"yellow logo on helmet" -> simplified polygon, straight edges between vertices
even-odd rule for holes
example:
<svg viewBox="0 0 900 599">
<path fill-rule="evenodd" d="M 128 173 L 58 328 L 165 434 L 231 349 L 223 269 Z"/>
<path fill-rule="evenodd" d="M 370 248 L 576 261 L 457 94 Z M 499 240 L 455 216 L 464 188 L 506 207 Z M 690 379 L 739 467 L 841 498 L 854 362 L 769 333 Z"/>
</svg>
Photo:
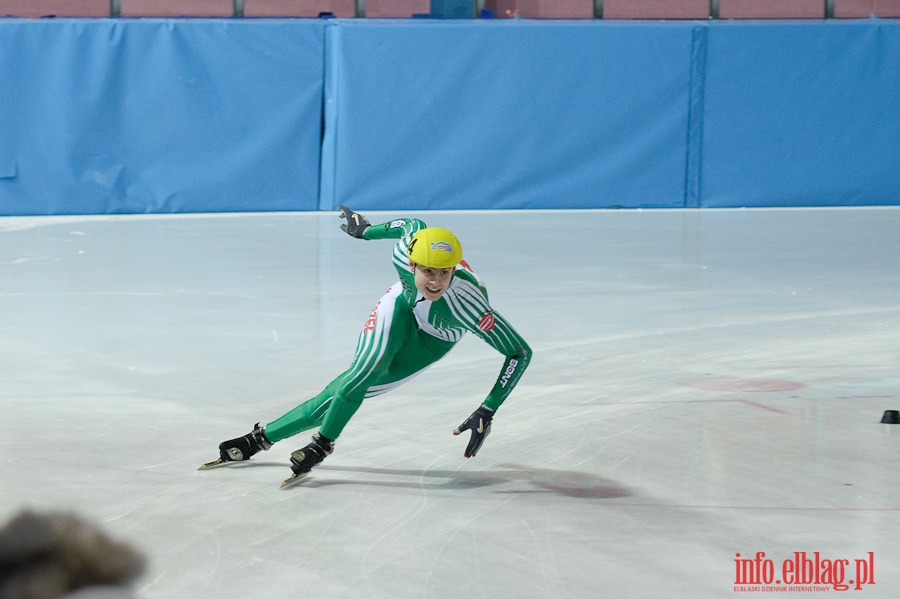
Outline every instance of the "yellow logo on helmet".
<svg viewBox="0 0 900 599">
<path fill-rule="evenodd" d="M 460 243 L 453 233 L 443 228 L 430 227 L 421 230 L 415 234 L 408 247 L 408 254 L 411 261 L 425 267 L 442 269 L 455 267 L 462 259 L 462 248 Z"/>
</svg>

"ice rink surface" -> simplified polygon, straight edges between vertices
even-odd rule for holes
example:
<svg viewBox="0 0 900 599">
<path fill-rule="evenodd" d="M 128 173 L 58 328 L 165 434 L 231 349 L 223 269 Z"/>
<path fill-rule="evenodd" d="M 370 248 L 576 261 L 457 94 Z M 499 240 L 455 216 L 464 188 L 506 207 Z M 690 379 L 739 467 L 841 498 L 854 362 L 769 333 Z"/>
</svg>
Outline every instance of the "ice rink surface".
<svg viewBox="0 0 900 599">
<path fill-rule="evenodd" d="M 25 217 L 0 219 L 0 516 L 4 521 L 23 508 L 76 511 L 147 552 L 151 568 L 135 588 L 142 599 L 617 598 L 740 597 L 781 587 L 814 596 L 850 579 L 851 597 L 900 597 L 900 425 L 880 424 L 883 411 L 900 407 L 900 209 L 860 209 L 408 213 L 458 234 L 468 261 L 487 283 L 493 306 L 518 329 L 536 352 L 531 366 L 495 418 L 493 432 L 476 459 L 462 458 L 465 441 L 450 432 L 479 405 L 499 374 L 502 357 L 472 335 L 424 375 L 388 394 L 366 401 L 338 441 L 335 452 L 300 485 L 281 491 L 291 451 L 308 443 L 309 432 L 284 441 L 249 462 L 201 472 L 196 467 L 216 457 L 218 442 L 247 433 L 256 421 L 268 422 L 314 394 L 350 363 L 358 334 L 376 301 L 397 278 L 390 263 L 391 241 L 359 241 L 342 234 L 336 214 L 277 213 L 236 215 Z M 782 581 L 786 566 L 820 555 L 820 585 L 738 585 L 756 554 L 762 577 Z M 368 213 L 374 223 L 397 213 Z"/>
</svg>

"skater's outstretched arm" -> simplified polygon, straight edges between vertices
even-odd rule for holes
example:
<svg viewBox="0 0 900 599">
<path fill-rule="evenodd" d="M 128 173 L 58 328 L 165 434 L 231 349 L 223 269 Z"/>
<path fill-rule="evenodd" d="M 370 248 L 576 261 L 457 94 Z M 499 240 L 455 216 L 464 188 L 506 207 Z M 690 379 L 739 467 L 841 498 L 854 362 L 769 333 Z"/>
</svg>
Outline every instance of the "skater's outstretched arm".
<svg viewBox="0 0 900 599">
<path fill-rule="evenodd" d="M 347 220 L 340 228 L 353 237 L 366 240 L 399 239 L 393 250 L 392 262 L 403 280 L 407 280 L 412 273 L 409 262 L 408 245 L 414 235 L 420 230 L 426 228 L 426 222 L 416 218 L 399 218 L 383 223 L 373 225 L 361 214 L 342 205 L 340 218 Z"/>
<path fill-rule="evenodd" d="M 427 225 L 419 219 L 411 218 L 400 218 L 378 224 L 372 225 L 364 215 L 342 205 L 340 218 L 345 219 L 345 223 L 341 224 L 341 229 L 353 237 L 366 240 L 411 238 L 415 233 Z"/>
<path fill-rule="evenodd" d="M 481 279 L 467 268 L 457 271 L 456 293 L 447 296 L 447 302 L 453 314 L 466 329 L 474 334 L 506 357 L 494 385 L 482 404 L 493 411 L 499 408 L 515 387 L 531 360 L 532 350 L 523 338 L 503 316 L 492 308 L 488 300 L 487 291 Z"/>
<path fill-rule="evenodd" d="M 490 392 L 482 404 L 453 433 L 458 435 L 465 431 L 471 431 L 471 437 L 464 453 L 465 457 L 474 457 L 481 447 L 490 431 L 494 413 L 512 392 L 531 360 L 532 350 L 518 332 L 511 326 L 507 320 L 490 306 L 486 289 L 482 281 L 464 264 L 464 268 L 457 273 L 458 280 L 454 294 L 447 296 L 447 303 L 455 317 L 469 330 L 505 356 L 500 372 Z"/>
<path fill-rule="evenodd" d="M 480 330 L 479 336 L 495 349 L 504 355 L 505 359 L 495 383 L 483 404 L 493 410 L 499 408 L 516 386 L 529 364 L 533 353 L 530 347 L 514 328 L 498 313 L 492 310 L 480 322 L 480 326 L 489 330 Z"/>
<path fill-rule="evenodd" d="M 474 457 L 482 446 L 491 429 L 491 423 L 495 412 L 510 394 L 527 367 L 531 359 L 532 351 L 528 345 L 502 317 L 495 312 L 491 312 L 481 319 L 482 327 L 491 327 L 488 331 L 481 331 L 480 337 L 506 356 L 499 377 L 484 402 L 458 427 L 452 432 L 456 436 L 468 430 L 472 432 L 464 454 L 466 458 Z"/>
</svg>

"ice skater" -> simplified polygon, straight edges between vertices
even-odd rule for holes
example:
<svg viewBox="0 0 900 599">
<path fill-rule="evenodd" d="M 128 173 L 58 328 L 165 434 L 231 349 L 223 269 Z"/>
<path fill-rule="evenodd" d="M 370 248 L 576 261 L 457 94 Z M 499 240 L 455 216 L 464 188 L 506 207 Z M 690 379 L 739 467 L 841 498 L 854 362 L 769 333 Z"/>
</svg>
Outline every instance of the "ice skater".
<svg viewBox="0 0 900 599">
<path fill-rule="evenodd" d="M 319 427 L 310 444 L 291 453 L 292 476 L 284 482 L 286 486 L 307 474 L 333 452 L 335 443 L 346 425 L 364 400 L 384 393 L 403 384 L 422 372 L 449 352 L 466 332 L 472 332 L 506 357 L 496 381 L 482 404 L 452 432 L 455 436 L 469 430 L 471 434 L 464 455 L 468 458 L 476 455 L 490 432 L 493 416 L 515 387 L 530 361 L 532 352 L 526 342 L 506 320 L 490 306 L 485 285 L 463 259 L 462 245 L 447 229 L 428 227 L 418 218 L 401 218 L 374 226 L 361 214 L 341 205 L 342 230 L 353 237 L 365 240 L 400 239 L 393 249 L 393 264 L 401 278 L 378 301 L 359 335 L 355 357 L 350 367 L 331 382 L 318 394 L 263 427 L 258 422 L 249 434 L 219 444 L 220 458 L 200 468 L 247 460 L 261 450 L 267 450 L 275 443 L 304 431 Z"/>
</svg>

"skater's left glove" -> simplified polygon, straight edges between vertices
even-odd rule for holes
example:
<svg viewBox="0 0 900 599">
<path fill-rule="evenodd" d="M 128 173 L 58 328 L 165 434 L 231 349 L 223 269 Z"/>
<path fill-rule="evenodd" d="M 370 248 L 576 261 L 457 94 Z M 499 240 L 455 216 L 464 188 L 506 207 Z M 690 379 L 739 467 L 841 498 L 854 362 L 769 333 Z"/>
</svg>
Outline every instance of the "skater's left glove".
<svg viewBox="0 0 900 599">
<path fill-rule="evenodd" d="M 341 213 L 340 218 L 346 219 L 347 223 L 341 224 L 340 228 L 348 234 L 356 238 L 363 239 L 365 230 L 371 226 L 370 222 L 362 215 L 352 210 L 345 206 L 339 206 Z"/>
<path fill-rule="evenodd" d="M 494 411 L 482 405 L 465 420 L 458 428 L 453 431 L 453 435 L 458 435 L 467 430 L 471 430 L 471 436 L 464 454 L 466 458 L 474 457 L 480 449 L 489 433 L 491 428 L 491 423 Z"/>
</svg>

